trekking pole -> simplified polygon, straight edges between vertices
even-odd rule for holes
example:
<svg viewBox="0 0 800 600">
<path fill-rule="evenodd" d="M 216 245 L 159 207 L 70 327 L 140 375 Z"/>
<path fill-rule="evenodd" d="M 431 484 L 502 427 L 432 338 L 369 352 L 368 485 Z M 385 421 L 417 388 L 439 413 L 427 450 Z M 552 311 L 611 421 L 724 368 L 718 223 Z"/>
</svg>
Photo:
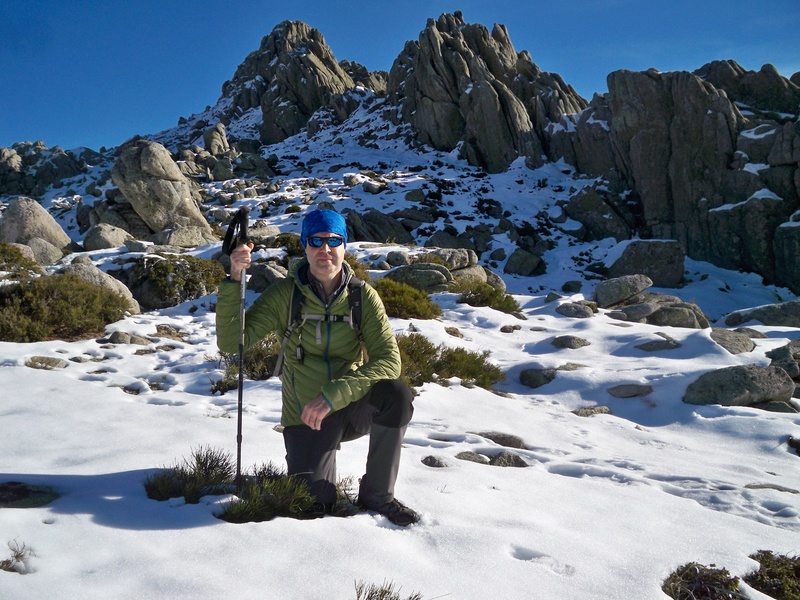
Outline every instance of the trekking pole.
<svg viewBox="0 0 800 600">
<path fill-rule="evenodd" d="M 244 347 L 245 304 L 246 290 L 246 269 L 242 267 L 240 275 L 240 303 L 239 326 L 238 385 L 237 449 L 236 478 L 236 495 L 241 496 L 241 461 L 242 427 L 244 372 L 243 363 Z M 248 243 L 247 229 L 249 218 L 249 208 L 243 207 L 238 210 L 228 228 L 223 244 L 222 250 L 224 254 L 230 256 L 231 252 L 241 244 Z"/>
</svg>

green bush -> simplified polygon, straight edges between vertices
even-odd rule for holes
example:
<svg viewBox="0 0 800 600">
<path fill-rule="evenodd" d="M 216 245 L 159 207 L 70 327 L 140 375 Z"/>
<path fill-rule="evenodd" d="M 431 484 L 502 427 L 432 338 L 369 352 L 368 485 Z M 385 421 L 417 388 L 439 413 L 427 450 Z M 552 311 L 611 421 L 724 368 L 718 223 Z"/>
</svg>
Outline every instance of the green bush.
<svg viewBox="0 0 800 600">
<path fill-rule="evenodd" d="M 5 242 L 0 241 L 0 274 L 0 280 L 4 279 L 13 280 L 22 280 L 29 279 L 34 276 L 43 274 L 43 271 L 36 262 L 26 257 L 19 248 Z"/>
<path fill-rule="evenodd" d="M 305 251 L 302 245 L 301 245 L 299 236 L 286 233 L 282 233 L 275 237 L 272 246 L 275 247 L 284 247 L 289 257 L 300 256 L 305 256 Z"/>
<path fill-rule="evenodd" d="M 761 550 L 749 557 L 760 563 L 759 570 L 744 577 L 744 581 L 756 590 L 776 599 L 787 600 L 800 600 L 800 557 L 791 558 L 787 556 L 777 555 L 769 551 Z"/>
<path fill-rule="evenodd" d="M 457 302 L 466 304 L 476 307 L 488 307 L 505 313 L 512 314 L 520 311 L 521 309 L 517 301 L 510 295 L 496 288 L 485 283 L 469 283 L 461 282 L 455 290 L 462 294 Z"/>
<path fill-rule="evenodd" d="M 413 333 L 396 337 L 401 354 L 402 368 L 401 378 L 412 388 L 437 379 L 460 378 L 463 385 L 474 385 L 488 390 L 496 383 L 505 379 L 505 376 L 498 367 L 488 362 L 490 353 L 486 351 L 479 353 L 460 348 L 450 348 L 443 344 L 436 346 L 421 334 Z"/>
<path fill-rule="evenodd" d="M 186 255 L 168 255 L 152 254 L 138 258 L 128 270 L 127 279 L 129 287 L 133 290 L 148 289 L 153 290 L 139 300 L 143 308 L 152 309 L 166 308 L 216 292 L 220 283 L 226 276 L 224 268 L 218 261 L 202 259 Z"/>
<path fill-rule="evenodd" d="M 71 274 L 64 274 L 39 278 L 17 284 L 0 286 L 0 340 L 9 342 L 22 343 L 56 339 L 71 340 L 95 337 L 103 333 L 105 326 L 124 317 L 127 307 L 125 299 L 115 292 L 89 283 Z"/>
<path fill-rule="evenodd" d="M 684 565 L 675 570 L 663 583 L 662 589 L 666 595 L 675 600 L 730 600 L 747 599 L 744 595 L 738 592 L 739 580 L 736 576 L 732 578 L 726 569 L 716 569 L 715 565 L 705 566 L 693 562 Z"/>
<path fill-rule="evenodd" d="M 432 319 L 443 314 L 438 304 L 432 302 L 427 294 L 407 284 L 382 277 L 373 286 L 381 298 L 388 316 L 406 319 Z"/>
<path fill-rule="evenodd" d="M 245 350 L 243 358 L 243 368 L 244 376 L 251 380 L 265 380 L 270 378 L 274 371 L 280 351 L 280 342 L 278 336 L 274 333 L 269 333 L 267 336 Z M 212 385 L 212 393 L 218 392 L 222 394 L 230 390 L 238 389 L 238 353 L 220 353 L 221 361 L 224 371 L 223 378 Z"/>
<path fill-rule="evenodd" d="M 362 262 L 357 260 L 357 258 L 352 253 L 345 253 L 344 259 L 352 269 L 355 276 L 366 282 L 370 282 L 370 275 L 368 271 L 368 266 Z"/>
</svg>

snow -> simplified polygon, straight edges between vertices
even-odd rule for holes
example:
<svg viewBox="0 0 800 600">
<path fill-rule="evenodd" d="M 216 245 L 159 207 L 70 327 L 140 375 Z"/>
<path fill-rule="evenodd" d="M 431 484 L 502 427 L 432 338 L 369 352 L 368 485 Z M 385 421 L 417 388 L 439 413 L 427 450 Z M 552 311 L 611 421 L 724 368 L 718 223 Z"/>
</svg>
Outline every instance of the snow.
<svg viewBox="0 0 800 600">
<path fill-rule="evenodd" d="M 152 338 L 150 346 L 110 345 L 93 340 L 0 345 L 1 482 L 15 481 L 55 487 L 62 496 L 44 508 L 0 509 L 0 561 L 6 541 L 33 548 L 28 574 L 0 572 L 2 599 L 197 598 L 355 599 L 354 582 L 395 583 L 404 596 L 418 591 L 425 598 L 643 599 L 663 597 L 661 583 L 676 567 L 691 561 L 723 567 L 740 578 L 758 566 L 747 556 L 761 549 L 796 555 L 800 536 L 800 457 L 786 447 L 787 435 L 798 435 L 800 416 L 741 408 L 689 406 L 680 401 L 688 385 L 706 371 L 739 364 L 770 364 L 766 353 L 798 337 L 797 329 L 745 324 L 765 334 L 753 352 L 733 356 L 712 341 L 709 332 L 613 321 L 603 309 L 593 319 L 567 319 L 554 311 L 560 302 L 591 299 L 596 279 L 587 278 L 575 258 L 601 262 L 625 247 L 611 239 L 586 244 L 556 232 L 544 257 L 549 273 L 532 279 L 501 274 L 527 320 L 488 309 L 458 304 L 456 294 L 434 294 L 445 315 L 434 321 L 391 319 L 397 334 L 417 330 L 435 342 L 483 352 L 508 375 L 494 393 L 453 380 L 423 385 L 415 400 L 415 415 L 406 434 L 397 497 L 423 514 L 421 522 L 404 530 L 368 513 L 306 521 L 281 518 L 265 523 L 229 524 L 214 517 L 230 496 L 208 496 L 196 505 L 148 500 L 142 484 L 147 475 L 189 457 L 200 445 L 236 452 L 236 391 L 212 396 L 212 383 L 223 376 L 215 344 L 214 295 L 172 308 L 133 316 L 107 327 Z M 593 184 L 559 162 L 529 171 L 521 158 L 504 173 L 480 176 L 452 154 L 408 150 L 398 139 L 378 138 L 371 150 L 355 142 L 373 117 L 361 108 L 347 122 L 312 138 L 297 135 L 269 152 L 319 158 L 312 170 L 294 171 L 286 161 L 279 193 L 237 201 L 236 206 L 278 198 L 301 202 L 331 201 L 338 208 L 395 210 L 407 205 L 404 195 L 436 178 L 456 183 L 442 199 L 456 229 L 480 222 L 495 228 L 499 220 L 474 213 L 477 197 L 496 198 L 518 223 L 550 213 L 577 188 Z M 729 312 L 795 298 L 788 290 L 764 285 L 760 277 L 687 259 L 685 287 L 660 291 L 697 303 L 719 328 Z M 242 450 L 244 467 L 270 462 L 283 465 L 279 383 L 272 380 L 245 382 Z M 462 450 L 493 455 L 504 449 L 480 433 L 493 431 L 516 435 L 526 441 L 519 453 L 529 468 L 498 468 L 455 459 Z M 332 165 L 376 165 L 381 161 L 389 190 L 373 196 L 357 186 L 343 193 L 342 176 L 354 168 L 329 171 Z M 518 383 L 525 367 L 560 367 L 569 362 L 584 365 L 535 390 Z M 337 460 L 341 476 L 359 477 L 363 471 L 368 439 L 345 443 Z M 424 248 L 351 242 L 347 249 L 366 261 L 394 250 L 418 253 Z M 615 399 L 607 389 L 622 383 L 649 384 L 653 392 L 641 398 Z M 289 215 L 280 206 L 263 217 L 283 231 L 299 231 L 301 215 Z M 32 370 L 24 362 L 37 354 L 64 358 L 70 366 L 52 371 Z M 681 345 L 677 350 L 648 353 L 635 347 L 665 332 Z M 551 338 L 566 334 L 583 336 L 591 345 L 575 350 L 555 349 Z M 582 292 L 548 303 L 544 297 L 575 279 L 583 279 Z M 182 342 L 156 336 L 156 325 L 169 324 L 184 334 Z M 123 251 L 99 251 L 88 255 L 106 269 Z M 573 409 L 606 405 L 612 413 L 578 418 Z M 516 244 L 499 232 L 492 244 L 510 254 Z M 431 454 L 447 463 L 447 468 L 430 468 L 420 461 Z M 194 252 L 210 258 L 220 247 L 212 244 Z M 460 340 L 444 331 L 452 326 L 464 335 Z M 503 325 L 520 325 L 514 333 L 501 333 Z M 424 175 L 407 171 L 412 165 L 423 165 Z M 312 187 L 302 185 L 314 176 L 320 181 Z"/>
</svg>

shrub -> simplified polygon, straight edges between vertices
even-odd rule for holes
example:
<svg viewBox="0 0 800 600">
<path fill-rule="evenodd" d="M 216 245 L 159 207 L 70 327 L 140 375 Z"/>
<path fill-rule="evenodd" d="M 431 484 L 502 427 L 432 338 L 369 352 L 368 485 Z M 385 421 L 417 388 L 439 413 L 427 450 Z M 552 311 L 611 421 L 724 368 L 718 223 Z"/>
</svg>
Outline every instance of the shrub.
<svg viewBox="0 0 800 600">
<path fill-rule="evenodd" d="M 488 307 L 505 313 L 512 314 L 520 311 L 521 309 L 517 301 L 510 295 L 496 288 L 485 283 L 467 283 L 461 282 L 456 289 L 456 291 L 462 293 L 458 301 L 475 307 Z"/>
<path fill-rule="evenodd" d="M 416 387 L 439 378 L 447 379 L 453 377 L 459 377 L 464 385 L 474 385 L 487 389 L 496 383 L 505 379 L 505 376 L 498 367 L 488 362 L 489 350 L 481 353 L 469 351 L 463 348 L 450 348 L 443 344 L 436 346 L 421 334 L 412 333 L 397 337 L 403 367 L 401 377 L 409 386 Z"/>
<path fill-rule="evenodd" d="M 377 281 L 373 286 L 381 298 L 388 316 L 393 317 L 407 319 L 415 318 L 420 319 L 432 319 L 443 314 L 438 304 L 432 302 L 427 294 L 405 283 L 394 281 L 384 277 Z"/>
<path fill-rule="evenodd" d="M 0 279 L 22 280 L 29 279 L 34 276 L 43 274 L 42 270 L 36 262 L 26 257 L 19 248 L 5 242 L 0 241 L 0 272 L 6 273 Z"/>
<path fill-rule="evenodd" d="M 373 584 L 367 585 L 364 581 L 359 581 L 355 583 L 356 600 L 402 600 L 398 589 L 396 592 L 393 582 L 385 582 L 380 586 Z M 422 600 L 421 594 L 415 592 L 405 598 L 407 600 Z"/>
<path fill-rule="evenodd" d="M 270 333 L 264 338 L 245 350 L 243 357 L 243 372 L 245 377 L 251 380 L 265 380 L 270 378 L 274 371 L 280 351 L 280 342 L 278 336 L 274 333 Z M 221 361 L 224 371 L 223 378 L 213 383 L 212 388 L 212 393 L 218 392 L 222 394 L 230 390 L 238 389 L 238 353 L 220 353 Z"/>
<path fill-rule="evenodd" d="M 271 245 L 274 247 L 285 247 L 287 253 L 289 257 L 298 256 L 304 256 L 305 252 L 303 246 L 301 245 L 299 236 L 283 233 L 275 237 L 273 242 Z"/>
<path fill-rule="evenodd" d="M 790 558 L 786 556 L 776 555 L 769 551 L 761 550 L 749 557 L 761 563 L 758 570 L 744 577 L 744 581 L 757 590 L 776 599 L 789 600 L 800 600 L 800 557 Z"/>
<path fill-rule="evenodd" d="M 115 292 L 89 283 L 71 274 L 39 278 L 18 284 L 0 286 L 0 340 L 19 343 L 39 341 L 58 338 L 67 340 L 84 339 L 102 334 L 105 326 L 122 318 L 127 310 L 127 304 L 123 297 Z"/>
<path fill-rule="evenodd" d="M 662 586 L 664 593 L 676 600 L 728 600 L 745 599 L 746 597 L 738 592 L 739 580 L 736 576 L 732 578 L 726 569 L 716 569 L 715 565 L 705 566 L 693 562 L 681 566 L 668 577 Z"/>
<path fill-rule="evenodd" d="M 355 276 L 366 282 L 370 282 L 370 275 L 368 271 L 368 266 L 362 262 L 357 260 L 357 258 L 352 253 L 346 253 L 344 257 L 345 262 L 351 267 Z"/>
<path fill-rule="evenodd" d="M 224 268 L 218 261 L 202 259 L 191 256 L 182 256 L 151 254 L 137 259 L 126 274 L 128 284 L 143 307 L 149 309 L 167 308 L 189 300 L 193 300 L 217 291 L 220 283 L 226 276 Z"/>
</svg>

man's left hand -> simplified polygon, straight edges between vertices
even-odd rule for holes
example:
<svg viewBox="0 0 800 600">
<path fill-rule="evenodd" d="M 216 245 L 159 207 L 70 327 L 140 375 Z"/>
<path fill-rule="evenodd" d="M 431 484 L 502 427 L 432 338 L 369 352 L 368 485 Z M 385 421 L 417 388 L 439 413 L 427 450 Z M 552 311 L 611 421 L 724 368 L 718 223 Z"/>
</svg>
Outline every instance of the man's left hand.
<svg viewBox="0 0 800 600">
<path fill-rule="evenodd" d="M 320 430 L 322 422 L 325 416 L 331 411 L 330 407 L 321 395 L 316 398 L 304 406 L 301 418 L 304 423 L 314 430 Z"/>
</svg>

